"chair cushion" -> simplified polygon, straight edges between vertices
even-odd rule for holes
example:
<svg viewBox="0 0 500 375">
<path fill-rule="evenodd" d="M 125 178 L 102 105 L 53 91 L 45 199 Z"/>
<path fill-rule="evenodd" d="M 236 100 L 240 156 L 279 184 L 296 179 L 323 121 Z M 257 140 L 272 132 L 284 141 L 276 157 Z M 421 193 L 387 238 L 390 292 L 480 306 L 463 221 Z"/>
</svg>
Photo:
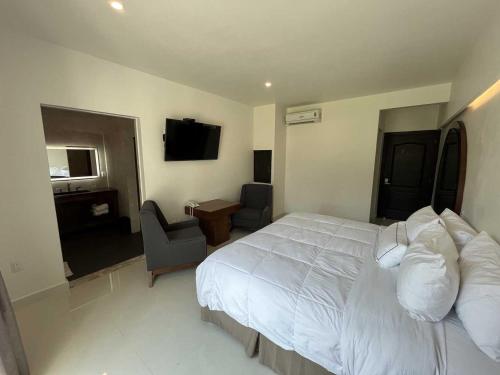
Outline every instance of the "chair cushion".
<svg viewBox="0 0 500 375">
<path fill-rule="evenodd" d="M 251 208 L 245 207 L 246 208 L 242 208 L 237 212 L 233 215 L 233 220 L 253 221 L 257 221 L 257 223 L 260 219 L 262 214 L 262 210 L 258 209 Z"/>
</svg>

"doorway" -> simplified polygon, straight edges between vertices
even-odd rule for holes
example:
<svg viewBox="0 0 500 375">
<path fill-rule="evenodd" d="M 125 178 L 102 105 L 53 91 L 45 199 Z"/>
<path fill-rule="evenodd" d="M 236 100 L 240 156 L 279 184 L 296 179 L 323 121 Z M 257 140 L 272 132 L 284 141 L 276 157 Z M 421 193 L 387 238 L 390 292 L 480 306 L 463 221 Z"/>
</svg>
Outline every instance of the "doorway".
<svg viewBox="0 0 500 375">
<path fill-rule="evenodd" d="M 440 135 L 440 130 L 430 130 L 428 131 L 417 131 L 390 133 L 385 133 L 383 146 L 380 176 L 377 217 L 396 220 L 406 220 L 414 211 L 431 204 L 439 145 Z"/>
<path fill-rule="evenodd" d="M 143 253 L 139 214 L 140 198 L 139 168 L 136 142 L 137 124 L 134 118 L 42 105 L 41 110 L 49 164 L 49 171 L 54 197 L 61 246 L 67 280 L 73 281 L 87 277 L 107 269 L 113 269 L 130 260 L 140 257 Z"/>
</svg>

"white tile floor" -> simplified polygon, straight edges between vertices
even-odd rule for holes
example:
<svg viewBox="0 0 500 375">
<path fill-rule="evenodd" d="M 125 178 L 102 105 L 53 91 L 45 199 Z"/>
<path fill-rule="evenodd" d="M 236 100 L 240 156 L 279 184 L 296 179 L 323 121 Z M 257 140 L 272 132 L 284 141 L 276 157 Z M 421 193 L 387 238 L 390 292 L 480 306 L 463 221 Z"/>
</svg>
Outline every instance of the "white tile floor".
<svg viewBox="0 0 500 375">
<path fill-rule="evenodd" d="M 16 308 L 16 312 L 33 375 L 59 374 L 86 375 L 109 375 L 212 374 L 272 374 L 272 371 L 246 356 L 242 345 L 225 332 L 213 325 L 200 320 L 200 309 L 196 298 L 194 269 L 158 276 L 154 288 L 148 288 L 144 262 L 140 261 L 93 280 L 78 285 L 68 291 L 56 290 L 36 300 L 19 304 Z"/>
</svg>

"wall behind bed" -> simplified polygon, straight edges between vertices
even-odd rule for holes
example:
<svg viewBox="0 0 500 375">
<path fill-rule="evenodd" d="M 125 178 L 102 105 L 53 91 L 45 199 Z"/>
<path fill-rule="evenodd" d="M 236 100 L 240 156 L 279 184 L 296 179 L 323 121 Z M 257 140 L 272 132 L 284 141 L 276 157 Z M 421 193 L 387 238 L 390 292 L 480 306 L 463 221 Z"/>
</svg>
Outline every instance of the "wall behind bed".
<svg viewBox="0 0 500 375">
<path fill-rule="evenodd" d="M 447 102 L 449 99 L 450 83 L 430 86 L 317 104 L 287 109 L 292 112 L 309 108 L 322 108 L 322 122 L 314 124 L 306 124 L 287 127 L 286 152 L 285 197 L 285 212 L 304 211 L 326 214 L 364 221 L 369 221 L 371 204 L 379 115 L 381 110 L 386 109 Z"/>
</svg>

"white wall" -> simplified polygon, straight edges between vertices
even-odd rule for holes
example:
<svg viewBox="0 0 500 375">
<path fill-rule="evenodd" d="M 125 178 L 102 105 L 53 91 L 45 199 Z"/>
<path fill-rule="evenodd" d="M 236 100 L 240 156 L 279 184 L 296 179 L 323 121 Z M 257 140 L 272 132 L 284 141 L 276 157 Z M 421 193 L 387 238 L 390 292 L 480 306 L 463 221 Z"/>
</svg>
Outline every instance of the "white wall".
<svg viewBox="0 0 500 375">
<path fill-rule="evenodd" d="M 474 110 L 466 110 L 458 119 L 464 122 L 467 132 L 468 150 L 467 169 L 462 211 L 463 216 L 478 230 L 485 230 L 498 241 L 500 241 L 500 176 L 498 172 L 500 163 L 500 93 L 484 105 Z"/>
<path fill-rule="evenodd" d="M 455 114 L 466 106 L 474 99 L 500 78 L 500 23 L 497 16 L 492 18 L 491 24 L 486 24 L 484 29 L 473 48 L 468 52 L 465 59 L 452 83 L 452 89 L 449 104 L 447 108 L 447 119 Z M 500 14 L 500 2 L 498 8 L 498 14 Z"/>
<path fill-rule="evenodd" d="M 380 116 L 380 127 L 386 132 L 403 132 L 412 131 L 435 130 L 439 128 L 440 104 L 432 104 L 430 105 L 425 105 L 408 107 L 391 109 L 381 111 Z"/>
<path fill-rule="evenodd" d="M 169 220 L 174 220 L 183 216 L 183 205 L 189 199 L 205 200 L 215 198 L 238 199 L 241 185 L 252 178 L 252 108 L 230 100 L 51 44 L 1 30 L 0 35 L 0 106 L 2 122 L 0 129 L 0 167 L 4 174 L 0 186 L 0 195 L 4 197 L 0 219 L 0 267 L 12 298 L 16 299 L 65 282 L 50 180 L 47 173 L 48 165 L 43 134 L 40 103 L 132 116 L 140 119 L 139 142 L 142 170 L 143 198 L 156 199 Z M 219 160 L 192 162 L 164 162 L 162 137 L 166 116 L 176 118 L 190 117 L 209 123 L 222 125 L 222 130 Z M 23 272 L 11 273 L 9 264 L 14 261 L 20 262 L 24 268 Z"/>
<path fill-rule="evenodd" d="M 253 150 L 271 150 L 272 154 L 271 165 L 271 184 L 275 184 L 275 177 L 274 175 L 276 171 L 275 162 L 275 127 L 276 105 L 274 104 L 259 106 L 253 108 Z M 273 199 L 273 216 L 277 202 Z"/>
<path fill-rule="evenodd" d="M 276 220 L 285 213 L 285 190 L 286 168 L 286 131 L 287 127 L 285 125 L 285 107 L 278 105 L 276 106 L 275 125 L 275 142 L 273 154 L 274 161 L 273 165 L 274 171 L 273 175 L 274 177 L 273 187 L 274 193 L 274 204 L 273 215 Z"/>
<path fill-rule="evenodd" d="M 432 86 L 317 104 L 303 107 L 289 108 L 289 112 L 309 108 L 322 108 L 322 123 L 292 126 L 287 128 L 285 192 L 285 208 L 286 212 L 299 211 L 316 212 L 365 221 L 369 221 L 370 213 L 378 128 L 379 122 L 379 112 L 384 109 L 445 102 L 449 100 L 450 84 Z"/>
<path fill-rule="evenodd" d="M 253 144 L 254 150 L 274 150 L 275 132 L 275 126 L 276 104 L 269 104 L 271 105 L 266 105 L 254 107 L 253 112 Z"/>
<path fill-rule="evenodd" d="M 500 242 L 500 196 L 499 192 L 500 178 L 498 171 L 500 163 L 500 91 L 476 109 L 467 109 L 456 118 L 464 122 L 467 131 L 468 147 L 467 170 L 462 211 L 466 219 L 478 230 L 485 230 Z M 465 107 L 500 78 L 500 24 L 496 16 L 491 24 L 486 26 L 473 49 L 467 55 L 452 84 L 451 99 L 447 109 L 448 116 L 452 116 Z"/>
<path fill-rule="evenodd" d="M 139 214 L 140 206 L 138 200 L 139 193 L 137 187 L 135 151 L 134 146 L 134 137 L 135 133 L 133 120 L 116 117 L 113 117 L 104 133 L 104 140 L 106 148 L 106 155 L 108 170 L 108 179 L 110 187 L 117 189 L 118 195 L 119 215 L 129 217 L 133 233 L 140 231 L 140 219 Z"/>
<path fill-rule="evenodd" d="M 254 150 L 272 150 L 272 167 L 271 182 L 273 185 L 273 218 L 276 219 L 283 215 L 284 211 L 285 180 L 286 140 L 286 128 L 284 122 L 284 118 L 285 110 L 283 106 L 273 104 L 254 107 L 253 114 L 253 136 Z"/>
</svg>

